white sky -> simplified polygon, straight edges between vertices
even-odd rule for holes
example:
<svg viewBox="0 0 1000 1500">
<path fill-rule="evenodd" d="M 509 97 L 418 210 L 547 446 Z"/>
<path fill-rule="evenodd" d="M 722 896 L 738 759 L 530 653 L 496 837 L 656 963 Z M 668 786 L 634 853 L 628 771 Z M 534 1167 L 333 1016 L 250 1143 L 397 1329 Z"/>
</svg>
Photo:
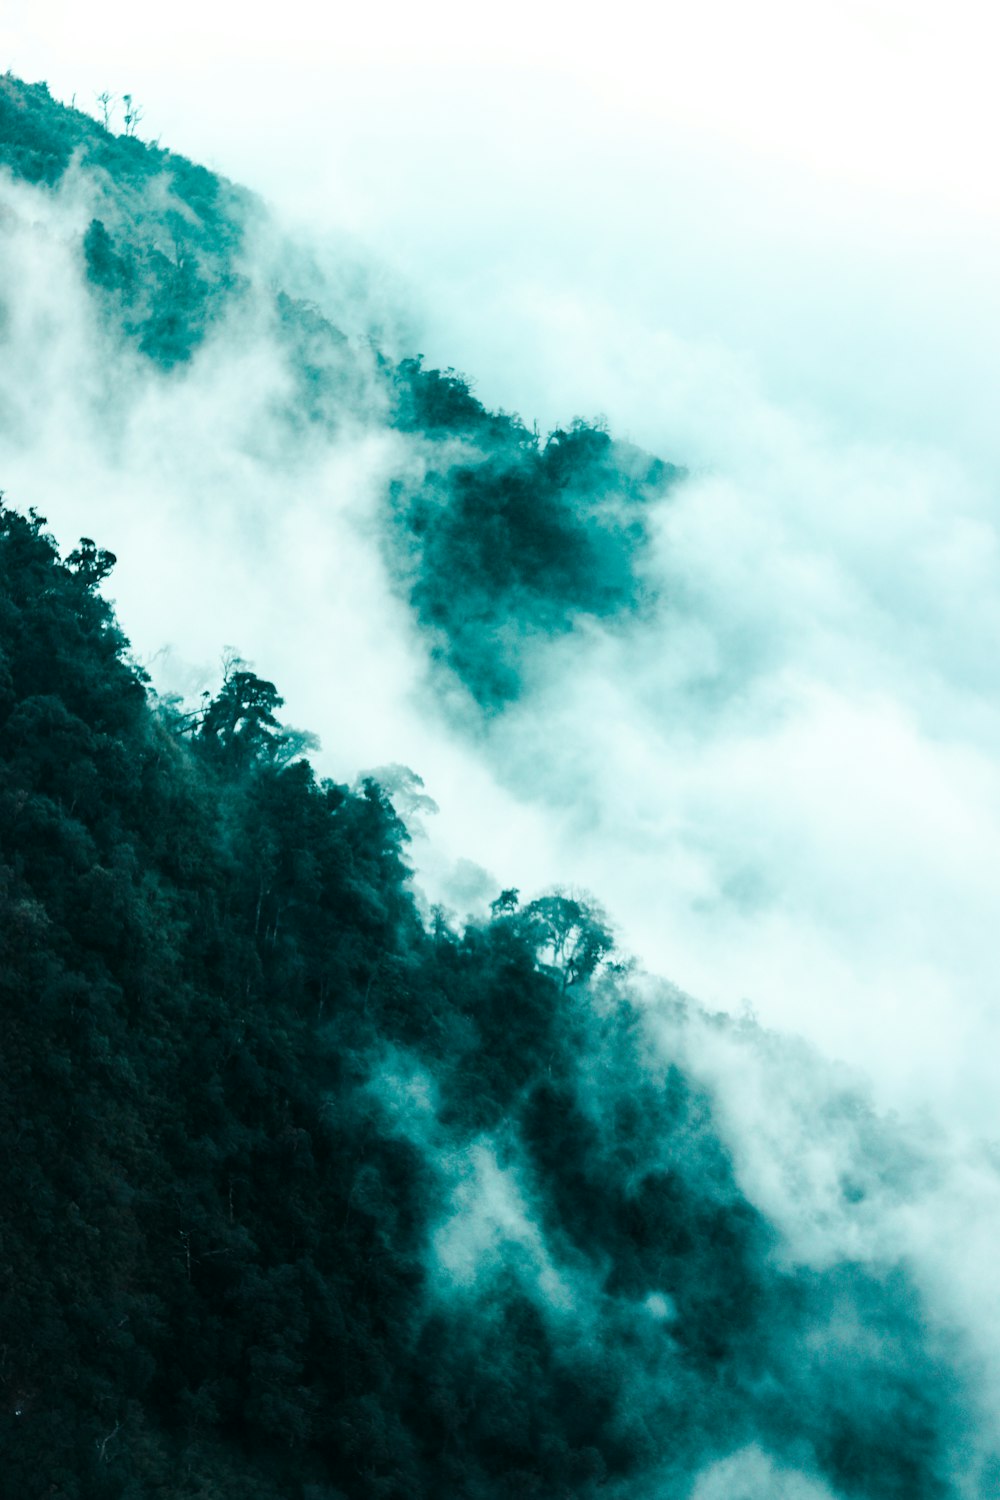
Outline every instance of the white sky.
<svg viewBox="0 0 1000 1500">
<path fill-rule="evenodd" d="M 537 392 L 511 345 L 531 339 L 537 320 L 522 304 L 530 288 L 603 298 L 645 324 L 747 351 L 779 399 L 805 396 L 857 420 L 880 419 L 905 431 L 915 415 L 897 389 L 914 385 L 914 328 L 933 390 L 915 392 L 922 422 L 954 400 L 954 380 L 939 376 L 960 353 L 994 370 L 1000 185 L 994 159 L 1000 134 L 1000 17 L 987 3 L 914 0 L 702 0 L 698 5 L 519 3 L 493 8 L 451 3 L 228 5 L 190 0 L 148 10 L 124 0 L 84 7 L 70 0 L 6 0 L 0 11 L 0 55 L 14 71 L 88 107 L 99 90 L 131 91 L 146 110 L 141 132 L 258 188 L 287 214 L 315 228 L 350 232 L 421 288 L 428 304 L 428 353 L 470 370 L 483 393 L 551 422 L 564 417 L 560 373 L 550 368 Z M 630 424 L 648 441 L 661 435 L 633 411 Z"/>
<path fill-rule="evenodd" d="M 704 0 L 694 5 L 515 3 L 492 9 L 457 3 L 306 3 L 225 5 L 178 0 L 167 9 L 143 8 L 125 0 L 85 8 L 71 0 L 4 0 L 0 44 L 6 63 L 27 79 L 45 78 L 59 98 L 75 95 L 85 108 L 100 89 L 129 90 L 145 105 L 145 132 L 202 160 L 206 155 L 277 198 L 297 197 L 359 152 L 365 172 L 388 169 L 390 152 L 417 187 L 436 178 L 424 153 L 430 140 L 448 158 L 463 137 L 497 133 L 521 144 L 525 105 L 535 134 L 523 175 L 564 148 L 570 158 L 587 142 L 588 125 L 628 149 L 671 151 L 681 141 L 759 157 L 773 172 L 792 167 L 923 206 L 996 219 L 1000 195 L 994 159 L 1000 116 L 995 79 L 1000 27 L 995 8 L 970 0 L 946 4 L 916 0 L 777 0 Z M 365 223 L 394 213 L 379 182 L 371 182 L 362 204 L 347 205 Z M 326 205 L 326 214 L 343 223 L 342 208 Z M 321 210 L 314 193 L 307 201 L 310 217 Z"/>
<path fill-rule="evenodd" d="M 664 537 L 665 554 L 698 576 L 708 628 L 681 639 L 689 663 L 717 651 L 759 662 L 764 684 L 681 741 L 668 735 L 654 705 L 688 690 L 663 684 L 650 655 L 594 647 L 574 695 L 553 693 L 534 722 L 513 721 L 534 773 L 551 730 L 572 746 L 576 806 L 561 806 L 548 826 L 527 795 L 519 812 L 462 750 L 383 702 L 386 739 L 371 759 L 412 761 L 440 803 L 443 842 L 523 886 L 563 871 L 602 894 L 642 955 L 709 1002 L 734 1007 L 748 994 L 761 1013 L 922 1092 L 969 1093 L 988 1111 L 996 1017 L 993 945 L 1000 905 L 992 854 L 1000 837 L 1000 729 L 996 722 L 1000 422 L 1000 186 L 998 182 L 1000 18 L 987 4 L 881 0 L 567 4 L 213 4 L 2 0 L 0 64 L 90 108 L 99 90 L 130 91 L 145 109 L 141 132 L 258 190 L 315 241 L 369 250 L 384 266 L 387 298 L 408 285 L 428 358 L 468 371 L 482 397 L 547 425 L 603 410 L 616 430 L 705 473 Z M 300 665 L 308 620 L 274 648 L 234 619 L 216 627 L 286 688 L 297 721 L 319 727 L 336 761 L 339 730 L 325 724 Z M 125 544 L 104 536 L 120 555 L 124 627 L 137 635 L 149 585 L 128 576 Z M 281 600 L 274 601 L 268 629 L 283 632 Z M 495 751 L 516 763 L 516 740 Z"/>
<path fill-rule="evenodd" d="M 145 99 L 156 128 L 168 128 L 171 145 L 186 113 L 203 148 L 207 129 L 224 141 L 227 117 L 243 133 L 256 116 L 256 141 L 329 118 L 330 92 L 357 70 L 372 67 L 384 78 L 398 68 L 410 79 L 404 93 L 418 98 L 425 83 L 460 98 L 460 72 L 495 68 L 513 77 L 537 69 L 579 81 L 603 109 L 645 117 L 651 129 L 670 121 L 852 177 L 978 204 L 997 191 L 990 155 L 998 116 L 994 83 L 998 28 L 994 8 L 964 0 L 946 5 L 919 0 L 822 0 L 768 0 L 748 7 L 737 0 L 704 0 L 698 5 L 620 3 L 616 7 L 516 2 L 490 9 L 460 3 L 320 4 L 216 4 L 179 0 L 167 10 L 144 10 L 125 0 L 84 8 L 70 0 L 6 0 L 2 33 L 5 53 L 13 69 L 27 77 L 45 76 L 59 94 L 119 86 Z"/>
</svg>

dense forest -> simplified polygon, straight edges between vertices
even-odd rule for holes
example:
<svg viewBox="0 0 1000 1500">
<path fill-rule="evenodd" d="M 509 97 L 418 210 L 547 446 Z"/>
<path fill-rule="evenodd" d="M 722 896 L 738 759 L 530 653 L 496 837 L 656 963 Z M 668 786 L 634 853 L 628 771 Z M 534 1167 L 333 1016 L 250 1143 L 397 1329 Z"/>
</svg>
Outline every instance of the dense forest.
<svg viewBox="0 0 1000 1500">
<path fill-rule="evenodd" d="M 741 1188 L 709 1090 L 668 1051 L 596 900 L 578 892 L 497 890 L 488 921 L 426 911 L 413 886 L 406 827 L 377 779 L 350 786 L 316 775 L 305 736 L 282 723 L 280 687 L 235 656 L 200 704 L 156 695 L 109 603 L 115 556 L 87 537 L 62 557 L 27 495 L 0 509 L 0 1353 L 0 1493 L 24 1500 L 515 1500 L 515 1496 L 687 1500 L 707 1466 L 753 1444 L 804 1477 L 803 1500 L 940 1500 L 993 1493 L 999 1478 L 972 1442 L 973 1374 L 928 1311 L 910 1267 L 890 1255 L 801 1267 Z M 498 713 L 524 689 L 539 645 L 590 616 L 607 624 L 657 607 L 643 571 L 650 513 L 683 472 L 613 438 L 599 422 L 574 421 L 543 439 L 511 414 L 488 411 L 456 372 L 349 339 L 302 290 L 261 282 L 245 249 L 261 209 L 248 194 L 172 153 L 109 129 L 9 76 L 0 79 L 0 171 L 49 193 L 82 173 L 91 210 L 73 248 L 100 325 L 162 382 L 176 382 L 227 319 L 270 317 L 291 375 L 279 420 L 296 443 L 377 416 L 416 457 L 385 485 L 379 539 L 398 591 L 433 641 L 434 671 L 478 713 Z M 673 995 L 677 1017 L 697 1008 Z"/>
<path fill-rule="evenodd" d="M 95 214 L 77 243 L 79 265 L 104 324 L 165 376 L 182 371 L 217 326 L 241 318 L 270 320 L 290 378 L 281 418 L 293 442 L 327 438 L 346 422 L 377 422 L 407 437 L 411 460 L 386 488 L 382 515 L 386 563 L 429 638 L 445 691 L 456 678 L 478 709 L 493 714 L 519 695 L 540 641 L 567 633 L 582 618 L 627 618 L 655 604 L 644 570 L 650 504 L 683 477 L 683 470 L 610 436 L 601 422 L 578 419 L 544 438 L 511 413 L 488 411 L 456 371 L 427 368 L 420 355 L 393 356 L 371 339 L 350 341 L 306 292 L 313 286 L 308 276 L 290 290 L 259 265 L 251 250 L 265 210 L 252 195 L 177 154 L 110 131 L 86 113 L 56 104 L 43 85 L 26 85 L 9 75 L 0 78 L 0 164 L 24 180 L 55 190 L 71 174 L 86 174 Z M 290 254 L 281 268 L 295 282 Z"/>
<path fill-rule="evenodd" d="M 521 903 L 516 890 L 498 892 L 489 924 L 422 923 L 408 883 L 405 830 L 379 786 L 319 782 L 280 721 L 276 687 L 235 661 L 215 697 L 192 713 L 153 698 L 100 589 L 115 559 L 87 538 L 62 563 L 39 518 L 4 509 L 0 523 L 0 1031 L 4 1155 L 0 1369 L 5 1492 L 20 1497 L 378 1497 L 633 1494 L 645 1479 L 678 1496 L 705 1460 L 757 1438 L 825 1472 L 843 1494 L 914 1500 L 943 1495 L 963 1423 L 961 1390 L 922 1331 L 920 1301 L 901 1267 L 839 1267 L 826 1274 L 782 1271 L 773 1232 L 738 1190 L 707 1099 L 677 1067 L 657 1058 L 599 909 L 562 892 Z"/>
</svg>

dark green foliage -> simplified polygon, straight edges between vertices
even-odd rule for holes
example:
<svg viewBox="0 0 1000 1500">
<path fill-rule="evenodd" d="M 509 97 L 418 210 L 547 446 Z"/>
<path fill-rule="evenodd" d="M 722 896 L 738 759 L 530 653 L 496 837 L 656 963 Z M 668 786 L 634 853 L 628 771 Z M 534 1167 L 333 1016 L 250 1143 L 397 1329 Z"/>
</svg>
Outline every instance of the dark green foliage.
<svg viewBox="0 0 1000 1500">
<path fill-rule="evenodd" d="M 412 473 L 414 456 L 427 462 L 423 480 L 400 479 L 386 487 L 386 552 L 395 582 L 429 635 L 432 658 L 460 680 L 481 709 L 494 713 L 518 697 L 544 657 L 536 648 L 589 621 L 611 626 L 656 606 L 645 570 L 650 505 L 684 472 L 610 436 L 600 424 L 576 421 L 543 441 L 515 415 L 487 410 L 457 371 L 426 368 L 421 356 L 392 360 L 371 343 L 351 344 L 318 305 L 260 275 L 255 282 L 240 252 L 261 209 L 250 194 L 169 151 L 112 133 L 88 115 L 55 103 L 43 85 L 28 86 L 9 76 L 0 79 L 0 163 L 30 181 L 55 188 L 73 161 L 88 175 L 96 212 L 80 243 L 81 265 L 106 325 L 166 373 L 188 363 L 219 320 L 251 307 L 266 317 L 289 381 L 272 409 L 279 437 L 325 441 L 347 421 L 384 421 L 414 439 L 403 471 Z M 295 463 L 298 442 L 285 443 L 284 463 Z"/>
<path fill-rule="evenodd" d="M 393 424 L 403 431 L 423 433 L 434 438 L 463 436 L 505 447 L 534 446 L 535 440 L 518 417 L 502 412 L 490 412 L 473 395 L 467 381 L 453 369 L 443 371 L 425 368 L 422 356 L 402 359 L 391 371 L 393 399 Z"/>
<path fill-rule="evenodd" d="M 26 85 L 8 73 L 0 79 L 0 160 L 17 175 L 31 182 L 55 183 L 66 169 L 81 132 L 83 116 L 74 121 L 75 130 L 66 130 L 45 84 Z"/>
<path fill-rule="evenodd" d="M 169 151 L 142 142 L 133 135 L 115 135 L 84 112 L 55 103 L 44 84 L 27 85 L 8 74 L 0 78 L 0 164 L 30 182 L 56 187 L 72 162 L 91 174 L 107 200 L 112 226 L 95 217 L 85 234 L 81 250 L 88 278 L 104 300 L 104 309 L 125 335 L 134 339 L 140 351 L 167 369 L 188 360 L 228 301 L 245 288 L 232 263 L 241 243 L 252 200 L 223 179 Z"/>
<path fill-rule="evenodd" d="M 263 681 L 252 672 L 234 665 L 226 673 L 220 692 L 207 706 L 199 724 L 199 734 L 202 742 L 230 760 L 245 765 L 252 763 L 272 747 L 280 727 L 274 711 L 284 703 L 273 683 Z"/>
<path fill-rule="evenodd" d="M 174 207 L 165 211 L 163 227 L 169 231 L 185 227 L 185 234 L 202 249 L 218 251 L 238 249 L 241 240 L 240 223 L 233 217 L 236 201 L 249 202 L 249 197 L 215 174 L 185 158 L 135 137 L 111 132 L 89 114 L 54 101 L 45 83 L 27 84 L 8 73 L 0 76 L 0 164 L 28 181 L 55 185 L 73 161 L 106 174 L 117 190 L 120 200 L 165 172 Z"/>
<path fill-rule="evenodd" d="M 102 221 L 93 219 L 84 237 L 84 254 L 87 273 L 92 282 L 106 291 L 120 293 L 124 300 L 128 300 L 135 280 L 133 267 L 130 261 L 118 254 Z"/>
<path fill-rule="evenodd" d="M 27 85 L 9 74 L 0 77 L 0 166 L 29 182 L 56 189 L 72 163 L 87 175 L 100 215 L 92 220 L 81 243 L 82 268 L 111 327 L 165 371 L 189 361 L 214 323 L 249 295 L 251 286 L 238 263 L 248 229 L 262 213 L 253 195 L 179 155 L 131 135 L 114 134 L 86 112 L 57 103 L 44 84 Z M 344 337 L 309 303 L 279 290 L 256 288 L 273 310 L 297 388 L 287 416 L 296 425 L 305 419 L 333 424 L 337 407 L 352 404 L 345 373 Z"/>
<path fill-rule="evenodd" d="M 578 421 L 567 430 L 556 430 L 543 445 L 513 418 L 486 413 L 457 376 L 414 368 L 408 420 L 421 423 L 431 436 L 461 435 L 477 445 L 440 468 L 432 465 L 420 489 L 395 484 L 392 495 L 396 530 L 390 553 L 421 623 L 433 634 L 436 656 L 458 676 L 483 708 L 495 710 L 520 694 L 533 641 L 566 633 L 583 617 L 609 620 L 643 610 L 650 602 L 642 577 L 649 501 L 668 487 L 682 472 L 627 445 L 614 442 L 602 427 Z"/>
<path fill-rule="evenodd" d="M 614 947 L 613 937 L 602 914 L 586 902 L 562 893 L 553 893 L 530 903 L 519 917 L 517 925 L 520 935 L 529 942 L 538 956 L 547 955 L 550 968 L 558 975 L 563 989 L 588 979 Z M 494 916 L 501 915 L 505 908 L 502 902 L 493 904 Z M 510 902 L 516 903 L 517 892 L 503 892 Z"/>
<path fill-rule="evenodd" d="M 774 1265 L 775 1235 L 739 1192 L 705 1098 L 677 1068 L 649 1068 L 642 1022 L 623 994 L 592 987 L 611 938 L 593 905 L 559 894 L 520 907 L 515 889 L 500 894 L 490 924 L 424 929 L 408 894 L 404 828 L 375 781 L 353 794 L 290 756 L 275 686 L 233 661 L 218 696 L 192 717 L 150 702 L 99 586 L 114 558 L 85 538 L 62 565 L 38 518 L 0 510 L 0 1110 L 0 1423 L 4 1494 L 89 1500 L 285 1500 L 405 1500 L 648 1493 L 686 1496 L 701 1465 L 751 1440 L 816 1469 L 857 1500 L 939 1500 L 963 1436 L 963 1390 L 922 1333 L 920 1301 L 901 1271 L 850 1266 L 796 1276 Z M 561 1291 L 545 1290 L 531 1245 L 512 1239 L 456 1284 L 437 1257 L 436 1238 L 468 1213 L 454 1197 L 455 1162 L 473 1162 L 485 1144 L 518 1187 Z"/>
<path fill-rule="evenodd" d="M 189 1481 L 169 1493 L 198 1494 L 242 1471 L 241 1449 L 258 1447 L 265 1475 L 271 1451 L 298 1451 L 346 1392 L 378 1391 L 420 1281 L 417 1191 L 425 1171 L 413 1148 L 380 1134 L 346 1085 L 337 1098 L 347 1120 L 338 1128 L 324 1101 L 349 1061 L 337 1038 L 315 1030 L 324 1010 L 341 1011 L 344 1033 L 354 1030 L 373 955 L 419 932 L 403 889 L 402 829 L 375 789 L 361 798 L 315 782 L 304 762 L 280 768 L 268 752 L 277 694 L 245 673 L 235 673 L 188 748 L 180 724 L 151 715 L 138 675 L 121 659 L 123 642 L 95 585 L 109 558 L 86 541 L 62 568 L 38 524 L 3 512 L 0 555 L 5 697 L 2 717 L 0 987 L 7 1175 L 2 1194 L 6 1356 L 5 1479 L 15 1494 L 123 1495 L 171 1483 L 180 1449 L 188 1455 Z M 393 1254 L 384 1257 L 381 1222 L 393 1214 Z M 373 1185 L 360 1197 L 352 1186 L 363 1169 Z"/>
<path fill-rule="evenodd" d="M 107 310 L 119 321 L 123 334 L 135 339 L 140 351 L 165 368 L 187 361 L 204 337 L 210 322 L 239 283 L 226 272 L 215 281 L 203 274 L 199 260 L 181 240 L 175 241 L 172 254 L 164 254 L 156 244 L 139 239 L 124 239 L 120 251 L 101 220 L 93 219 L 83 239 L 84 259 L 89 280 L 105 295 Z"/>
<path fill-rule="evenodd" d="M 875 1264 L 796 1272 L 781 1265 L 779 1237 L 740 1192 L 705 1095 L 678 1067 L 652 1061 L 642 1016 L 613 972 L 611 929 L 592 901 L 558 891 L 522 904 L 515 887 L 498 893 L 490 923 L 424 928 L 409 890 L 405 830 L 387 793 L 419 799 L 419 777 L 397 766 L 355 791 L 317 777 L 301 755 L 310 738 L 281 725 L 278 688 L 234 659 L 216 696 L 191 715 L 151 698 L 100 589 L 116 559 L 87 537 L 61 563 L 39 519 L 0 508 L 0 1465 L 0 1493 L 22 1500 L 508 1500 L 651 1496 L 687 1500 L 702 1466 L 753 1441 L 857 1500 L 935 1500 L 976 1493 L 964 1470 L 970 1402 L 903 1268 Z M 444 664 L 488 711 L 515 699 L 529 676 L 529 643 L 651 608 L 642 570 L 652 504 L 681 472 L 581 421 L 541 441 L 515 417 L 486 410 L 460 375 L 369 352 L 376 402 L 428 466 L 425 481 L 392 488 L 389 551 L 396 574 Z M 75 159 L 90 173 L 99 211 L 80 240 L 81 267 L 108 323 L 165 372 L 191 358 L 214 320 L 250 292 L 235 268 L 252 199 L 184 158 L 120 135 L 9 76 L 0 79 L 0 164 L 29 182 L 54 188 Z M 288 427 L 321 434 L 372 403 L 344 337 L 314 303 L 268 287 L 266 305 L 292 377 Z M 441 1247 L 452 1234 L 468 1252 L 452 1263 Z"/>
</svg>

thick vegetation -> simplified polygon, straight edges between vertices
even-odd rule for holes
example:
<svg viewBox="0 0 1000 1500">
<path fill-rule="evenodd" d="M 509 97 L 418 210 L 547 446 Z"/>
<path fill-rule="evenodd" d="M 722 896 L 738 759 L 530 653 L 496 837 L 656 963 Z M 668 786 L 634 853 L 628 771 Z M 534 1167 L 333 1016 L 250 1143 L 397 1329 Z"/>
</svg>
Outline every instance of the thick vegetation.
<svg viewBox="0 0 1000 1500">
<path fill-rule="evenodd" d="M 144 354 L 167 369 L 190 358 L 226 301 L 244 288 L 234 266 L 254 200 L 231 184 L 181 156 L 140 141 L 134 132 L 116 134 L 82 111 L 57 105 L 44 84 L 27 85 L 9 75 L 0 76 L 0 164 L 25 181 L 55 188 L 72 169 L 89 175 L 96 212 L 80 244 L 83 264 L 96 294 Z"/>
<path fill-rule="evenodd" d="M 86 539 L 62 564 L 37 517 L 0 516 L 0 1127 L 6 1145 L 0 1201 L 0 1422 L 5 1492 L 19 1497 L 363 1500 L 625 1493 L 655 1477 L 659 1495 L 684 1495 L 699 1464 L 755 1437 L 818 1467 L 849 1495 L 911 1500 L 943 1495 L 950 1444 L 961 1427 L 961 1396 L 924 1346 L 918 1301 L 901 1274 L 851 1268 L 796 1277 L 775 1267 L 773 1233 L 738 1191 L 704 1097 L 676 1068 L 651 1063 L 642 1023 L 610 969 L 611 937 L 592 904 L 558 893 L 522 906 L 515 891 L 501 892 L 485 926 L 422 925 L 408 890 L 404 829 L 380 789 L 319 782 L 280 723 L 276 688 L 236 662 L 215 699 L 191 717 L 151 700 L 100 589 L 115 559 Z"/>
<path fill-rule="evenodd" d="M 627 444 L 613 441 L 602 426 L 577 420 L 568 430 L 555 430 L 544 443 L 515 418 L 487 412 L 453 372 L 425 371 L 418 360 L 406 363 L 408 421 L 421 421 L 428 435 L 460 437 L 464 449 L 438 455 L 432 446 L 421 485 L 393 484 L 391 494 L 395 531 L 392 555 L 421 624 L 431 633 L 434 655 L 457 675 L 483 709 L 494 711 L 519 696 L 539 642 L 567 633 L 583 618 L 607 620 L 637 614 L 652 603 L 643 585 L 642 564 L 648 533 L 648 504 L 679 477 L 680 471 Z"/>
<path fill-rule="evenodd" d="M 111 330 L 166 375 L 191 361 L 212 329 L 242 308 L 267 321 L 289 379 L 275 416 L 288 448 L 309 437 L 328 438 L 348 420 L 386 424 L 409 437 L 409 459 L 385 492 L 383 511 L 385 552 L 392 574 L 424 630 L 443 685 L 457 678 L 483 712 L 496 712 L 521 695 L 543 642 L 564 635 L 582 620 L 609 622 L 647 610 L 655 603 L 643 578 L 650 503 L 675 483 L 683 471 L 612 437 L 598 424 L 577 420 L 543 440 L 513 415 L 488 411 L 457 372 L 426 368 L 420 357 L 392 358 L 372 346 L 353 347 L 323 309 L 275 284 L 272 271 L 254 270 L 251 229 L 264 212 L 253 196 L 174 153 L 113 132 L 85 113 L 56 104 L 43 85 L 26 86 L 9 76 L 0 79 L 0 164 L 31 182 L 55 189 L 72 168 L 87 176 L 95 213 L 80 241 L 81 266 L 100 314 Z"/>
<path fill-rule="evenodd" d="M 856 1500 L 933 1500 L 977 1492 L 968 1462 L 968 1396 L 931 1335 L 905 1267 L 872 1263 L 801 1272 L 789 1266 L 776 1233 L 741 1192 L 704 1091 L 653 1045 L 599 909 L 577 894 L 499 892 L 488 923 L 422 922 L 410 888 L 406 830 L 382 787 L 319 781 L 301 751 L 309 739 L 282 726 L 277 686 L 233 660 L 216 695 L 192 714 L 152 696 L 103 595 L 115 558 L 86 539 L 62 562 L 39 517 L 0 507 L 0 1462 L 0 1493 L 22 1500 L 513 1500 L 522 1496 L 686 1500 L 703 1465 L 752 1441 Z M 11 77 L 0 78 L 0 163 L 33 192 L 54 193 L 75 171 L 94 202 L 78 238 L 79 269 L 104 327 L 149 385 L 177 381 L 230 312 L 261 312 L 290 378 L 275 448 L 285 458 L 348 419 L 389 423 L 407 457 L 383 501 L 385 551 L 441 665 L 489 712 L 523 691 L 539 641 L 651 606 L 642 581 L 649 506 L 678 473 L 581 421 L 541 441 L 515 417 L 487 411 L 461 377 L 367 350 L 364 361 L 319 307 L 255 278 L 244 253 L 251 198 L 174 154 L 120 135 Z"/>
</svg>

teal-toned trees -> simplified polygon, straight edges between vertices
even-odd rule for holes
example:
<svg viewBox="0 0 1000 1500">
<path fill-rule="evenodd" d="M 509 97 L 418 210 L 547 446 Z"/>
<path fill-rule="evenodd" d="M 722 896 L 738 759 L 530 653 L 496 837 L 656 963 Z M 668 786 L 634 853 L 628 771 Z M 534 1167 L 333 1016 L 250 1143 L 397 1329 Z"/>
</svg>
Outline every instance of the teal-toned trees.
<svg viewBox="0 0 1000 1500">
<path fill-rule="evenodd" d="M 498 897 L 490 903 L 490 910 L 494 919 L 511 916 L 518 910 L 520 892 L 517 888 L 512 887 L 503 889 Z"/>
<path fill-rule="evenodd" d="M 62 563 L 40 520 L 0 508 L 0 1433 L 4 1494 L 37 1500 L 278 1500 L 307 1493 L 353 1499 L 596 1500 L 600 1494 L 690 1493 L 706 1456 L 755 1440 L 777 1453 L 811 1453 L 837 1493 L 889 1500 L 945 1500 L 969 1400 L 924 1329 L 919 1296 L 901 1267 L 796 1271 L 774 1254 L 775 1235 L 742 1195 L 706 1093 L 660 1057 L 619 979 L 589 989 L 611 950 L 610 924 L 590 897 L 556 890 L 521 906 L 516 888 L 502 890 L 488 923 L 422 922 L 409 887 L 404 823 L 375 779 L 350 792 L 288 756 L 277 688 L 235 659 L 192 735 L 149 699 L 100 586 L 111 557 L 88 538 Z M 438 1254 L 443 1230 L 462 1247 L 457 1264 Z M 420 803 L 419 785 L 397 768 L 386 774 Z M 493 1163 L 477 1188 L 475 1160 Z M 874 1331 L 860 1353 L 854 1329 Z"/>
<path fill-rule="evenodd" d="M 217 695 L 206 706 L 198 731 L 202 743 L 225 756 L 229 763 L 247 765 L 278 743 L 281 727 L 275 712 L 284 702 L 273 682 L 261 679 L 237 658 L 227 665 L 223 683 Z"/>
<path fill-rule="evenodd" d="M 614 949 L 614 939 L 606 918 L 596 903 L 557 892 L 537 899 L 524 908 L 521 919 L 523 931 L 542 961 L 559 973 L 563 990 L 591 977 L 599 965 Z"/>
<path fill-rule="evenodd" d="M 102 548 L 98 548 L 92 538 L 82 537 L 78 546 L 69 553 L 66 560 L 68 565 L 85 583 L 89 587 L 95 587 L 111 573 L 117 561 L 116 554 Z"/>
<path fill-rule="evenodd" d="M 468 443 L 445 463 L 431 460 L 419 487 L 399 481 L 389 489 L 395 528 L 390 552 L 398 580 L 430 638 L 435 658 L 456 674 L 483 709 L 493 713 L 518 697 L 536 665 L 544 642 L 569 633 L 581 618 L 610 620 L 645 609 L 650 601 L 642 572 L 649 535 L 649 505 L 681 472 L 624 443 L 615 443 L 601 424 L 578 421 L 553 433 L 543 447 L 514 419 L 493 419 L 475 402 L 476 426 L 468 390 L 436 372 L 410 372 L 414 391 L 423 391 L 430 405 L 411 404 L 397 420 L 407 429 L 422 425 L 430 438 L 444 431 L 469 436 Z"/>
</svg>

